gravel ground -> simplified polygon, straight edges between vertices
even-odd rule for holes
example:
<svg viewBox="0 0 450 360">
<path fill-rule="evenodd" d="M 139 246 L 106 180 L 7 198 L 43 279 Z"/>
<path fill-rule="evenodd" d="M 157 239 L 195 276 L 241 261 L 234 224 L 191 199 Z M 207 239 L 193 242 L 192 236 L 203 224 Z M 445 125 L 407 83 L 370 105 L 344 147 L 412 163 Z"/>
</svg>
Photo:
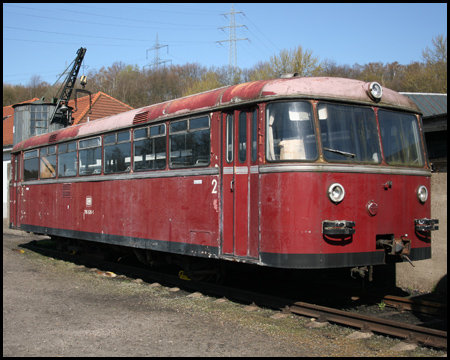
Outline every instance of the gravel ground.
<svg viewBox="0 0 450 360">
<path fill-rule="evenodd" d="M 8 229 L 3 225 L 3 356 L 258 356 L 388 356 L 427 357 L 446 356 L 446 352 L 420 347 L 410 350 L 398 350 L 402 344 L 401 340 L 375 335 L 366 339 L 350 339 L 355 330 L 335 325 L 311 328 L 311 319 L 290 315 L 278 319 L 281 313 L 267 309 L 255 309 L 245 305 L 159 286 L 121 276 L 107 277 L 105 273 L 67 262 L 46 257 L 20 247 L 20 245 L 43 237 Z"/>
</svg>

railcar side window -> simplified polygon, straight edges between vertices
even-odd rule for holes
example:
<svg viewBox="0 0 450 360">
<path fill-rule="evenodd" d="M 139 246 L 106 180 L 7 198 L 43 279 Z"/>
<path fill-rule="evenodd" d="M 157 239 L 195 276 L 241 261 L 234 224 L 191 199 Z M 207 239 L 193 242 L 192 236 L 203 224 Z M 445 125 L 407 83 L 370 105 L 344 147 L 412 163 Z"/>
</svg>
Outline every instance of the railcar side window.
<svg viewBox="0 0 450 360">
<path fill-rule="evenodd" d="M 79 175 L 86 175 L 101 174 L 101 139 L 102 138 L 98 137 L 88 139 L 79 141 Z"/>
<path fill-rule="evenodd" d="M 226 159 L 227 163 L 232 163 L 233 161 L 234 148 L 233 150 L 234 143 L 234 115 L 232 114 L 228 114 L 226 118 Z"/>
<path fill-rule="evenodd" d="M 208 166 L 210 162 L 210 123 L 208 115 L 202 117 L 179 121 L 177 121 L 170 123 L 170 135 L 169 139 L 170 153 L 170 168 L 201 166 Z"/>
<path fill-rule="evenodd" d="M 42 148 L 40 151 L 40 179 L 48 178 L 52 178 L 56 177 L 56 146 L 49 146 L 51 147 Z"/>
<path fill-rule="evenodd" d="M 379 110 L 378 115 L 382 142 L 384 153 L 387 163 L 391 165 L 405 165 L 422 167 L 424 164 L 423 152 L 417 118 L 413 115 L 393 111 Z"/>
<path fill-rule="evenodd" d="M 238 134 L 238 158 L 240 163 L 244 163 L 246 159 L 247 155 L 247 113 L 245 112 L 240 112 L 239 115 L 239 122 L 238 127 L 239 125 Z"/>
<path fill-rule="evenodd" d="M 130 133 L 131 132 L 127 131 L 122 132 L 104 136 L 104 173 L 129 172 L 131 169 L 131 144 Z"/>
<path fill-rule="evenodd" d="M 370 108 L 324 103 L 318 103 L 318 114 L 325 160 L 329 161 L 363 163 L 380 163 L 381 157 L 377 127 L 374 111 Z"/>
<path fill-rule="evenodd" d="M 24 153 L 24 176 L 23 176 L 25 181 L 30 180 L 34 180 L 38 179 L 39 165 L 39 159 L 38 150 L 31 150 L 33 151 L 28 151 Z"/>
<path fill-rule="evenodd" d="M 134 170 L 147 170 L 164 169 L 166 166 L 166 125 L 164 124 L 134 130 Z"/>
<path fill-rule="evenodd" d="M 294 101 L 286 102 L 272 103 L 267 106 L 266 115 L 267 126 L 266 155 L 268 161 L 293 160 L 313 160 L 317 158 L 318 154 L 314 126 L 314 119 L 311 104 L 308 102 Z"/>
<path fill-rule="evenodd" d="M 62 177 L 75 176 L 77 175 L 77 151 L 76 142 L 72 142 L 65 144 L 60 144 L 58 147 L 58 177 Z"/>
<path fill-rule="evenodd" d="M 251 133 L 251 140 L 252 144 L 251 151 L 251 157 L 253 163 L 257 160 L 257 136 L 258 128 L 257 119 L 258 111 L 254 110 L 252 114 Z"/>
</svg>

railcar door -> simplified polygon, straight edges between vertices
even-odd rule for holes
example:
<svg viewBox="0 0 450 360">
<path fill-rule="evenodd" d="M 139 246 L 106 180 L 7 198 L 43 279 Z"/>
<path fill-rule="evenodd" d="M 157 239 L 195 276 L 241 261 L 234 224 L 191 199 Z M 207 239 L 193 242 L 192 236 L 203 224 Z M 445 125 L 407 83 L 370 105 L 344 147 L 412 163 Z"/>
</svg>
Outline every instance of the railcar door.
<svg viewBox="0 0 450 360">
<path fill-rule="evenodd" d="M 257 117 L 258 113 L 256 109 L 236 111 L 222 114 L 222 138 L 223 142 L 222 163 L 222 254 L 253 258 L 258 258 L 258 186 L 257 127 Z"/>
<path fill-rule="evenodd" d="M 20 183 L 20 155 L 15 155 L 12 157 L 11 166 L 12 166 L 11 170 L 10 187 L 9 191 L 10 197 L 10 221 L 11 227 L 18 227 L 19 225 L 20 192 L 21 190 L 19 185 Z"/>
</svg>

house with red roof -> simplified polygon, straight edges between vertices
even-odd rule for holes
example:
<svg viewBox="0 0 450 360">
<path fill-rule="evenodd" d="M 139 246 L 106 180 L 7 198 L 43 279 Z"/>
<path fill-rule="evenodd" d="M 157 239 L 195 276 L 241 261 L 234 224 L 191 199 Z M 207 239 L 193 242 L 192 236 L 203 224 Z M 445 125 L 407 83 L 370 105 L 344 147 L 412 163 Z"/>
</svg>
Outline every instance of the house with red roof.
<svg viewBox="0 0 450 360">
<path fill-rule="evenodd" d="M 72 115 L 73 125 L 87 122 L 128 111 L 134 108 L 100 91 L 98 93 L 81 97 L 76 100 L 70 100 L 68 106 L 74 108 Z M 9 206 L 9 185 L 10 173 L 11 151 L 13 147 L 14 129 L 14 108 L 19 104 L 15 104 L 3 107 L 3 219 L 8 218 Z M 19 103 L 24 104 L 32 103 L 40 99 L 35 98 Z"/>
</svg>

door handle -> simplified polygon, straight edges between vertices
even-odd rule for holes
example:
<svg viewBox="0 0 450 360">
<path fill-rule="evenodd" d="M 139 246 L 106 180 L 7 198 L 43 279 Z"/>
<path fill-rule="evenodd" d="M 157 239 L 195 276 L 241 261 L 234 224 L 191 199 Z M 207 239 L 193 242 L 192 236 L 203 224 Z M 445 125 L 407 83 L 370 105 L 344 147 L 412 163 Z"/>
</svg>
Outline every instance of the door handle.
<svg viewBox="0 0 450 360">
<path fill-rule="evenodd" d="M 234 192 L 234 179 L 233 179 L 230 184 L 230 191 L 233 192 Z"/>
</svg>

